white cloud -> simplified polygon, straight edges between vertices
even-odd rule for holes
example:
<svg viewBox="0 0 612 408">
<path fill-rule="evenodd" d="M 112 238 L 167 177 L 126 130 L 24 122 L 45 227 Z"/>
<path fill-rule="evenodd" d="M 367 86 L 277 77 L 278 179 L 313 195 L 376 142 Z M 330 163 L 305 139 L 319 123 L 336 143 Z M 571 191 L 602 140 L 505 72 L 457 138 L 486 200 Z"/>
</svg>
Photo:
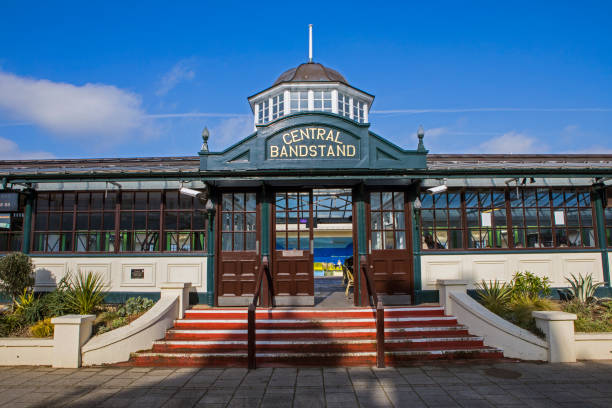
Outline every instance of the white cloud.
<svg viewBox="0 0 612 408">
<path fill-rule="evenodd" d="M 56 157 L 52 154 L 47 152 L 38 152 L 34 151 L 30 152 L 25 152 L 21 151 L 19 147 L 16 143 L 11 140 L 1 137 L 0 138 L 0 160 L 4 160 L 39 159 L 48 159 Z"/>
<path fill-rule="evenodd" d="M 223 120 L 217 125 L 210 129 L 209 146 L 211 150 L 223 150 L 246 137 L 250 135 L 254 132 L 253 117 L 237 117 Z"/>
<path fill-rule="evenodd" d="M 187 59 L 185 60 L 181 60 L 174 65 L 171 70 L 164 75 L 160 81 L 160 85 L 156 93 L 158 96 L 162 96 L 166 94 L 180 83 L 184 81 L 192 80 L 195 76 L 195 72 L 192 66 L 193 64 L 191 59 Z"/>
<path fill-rule="evenodd" d="M 547 146 L 543 145 L 536 139 L 528 136 L 522 133 L 511 131 L 483 142 L 476 148 L 477 152 L 488 153 L 504 153 L 508 154 L 529 153 L 541 153 L 547 150 Z"/>
<path fill-rule="evenodd" d="M 92 135 L 104 135 L 104 144 L 110 144 L 120 141 L 126 133 L 145 127 L 143 123 L 145 116 L 139 96 L 111 85 L 87 83 L 81 86 L 66 83 L 23 77 L 0 71 L 0 112 L 4 111 L 12 119 L 18 121 L 26 121 L 62 136 L 76 138 L 82 138 Z"/>
</svg>

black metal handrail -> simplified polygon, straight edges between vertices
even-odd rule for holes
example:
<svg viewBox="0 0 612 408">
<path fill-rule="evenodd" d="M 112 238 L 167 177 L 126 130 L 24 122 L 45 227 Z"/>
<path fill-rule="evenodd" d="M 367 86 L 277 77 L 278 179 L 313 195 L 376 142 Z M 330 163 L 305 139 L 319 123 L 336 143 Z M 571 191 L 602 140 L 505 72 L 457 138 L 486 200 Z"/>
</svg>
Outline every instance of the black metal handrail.
<svg viewBox="0 0 612 408">
<path fill-rule="evenodd" d="M 385 368 L 385 353 L 384 348 L 385 344 L 384 315 L 384 307 L 381 299 L 379 299 L 375 288 L 373 279 L 370 274 L 370 270 L 373 267 L 368 267 L 367 257 L 362 255 L 360 258 L 360 265 L 365 279 L 368 292 L 368 299 L 371 306 L 376 308 L 375 313 L 376 335 L 376 359 L 378 368 Z"/>
</svg>

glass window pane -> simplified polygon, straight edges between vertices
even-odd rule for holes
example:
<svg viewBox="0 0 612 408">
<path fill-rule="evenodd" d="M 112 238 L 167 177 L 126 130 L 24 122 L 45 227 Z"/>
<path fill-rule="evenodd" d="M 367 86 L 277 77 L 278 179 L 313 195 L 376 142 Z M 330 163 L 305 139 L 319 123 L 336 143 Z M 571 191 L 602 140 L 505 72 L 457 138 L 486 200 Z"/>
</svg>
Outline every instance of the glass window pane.
<svg viewBox="0 0 612 408">
<path fill-rule="evenodd" d="M 553 247 L 552 230 L 548 228 L 540 228 L 541 247 Z"/>
<path fill-rule="evenodd" d="M 102 229 L 102 214 L 100 213 L 92 213 L 90 216 L 90 230 L 94 230 L 98 231 Z M 72 216 L 70 216 L 71 221 L 70 224 L 72 224 Z M 69 229 L 72 229 L 72 225 L 71 225 Z"/>
<path fill-rule="evenodd" d="M 589 227 L 593 225 L 592 218 L 592 211 L 589 207 L 588 209 L 582 209 L 580 210 L 580 214 L 581 222 L 582 226 L 586 226 Z"/>
<path fill-rule="evenodd" d="M 237 231 L 243 231 L 245 230 L 244 219 L 244 214 L 242 213 L 237 213 L 235 214 L 234 215 L 234 230 Z"/>
<path fill-rule="evenodd" d="M 447 228 L 448 226 L 448 210 L 442 210 L 436 209 L 435 212 L 435 223 L 436 227 Z"/>
<path fill-rule="evenodd" d="M 590 207 L 591 205 L 590 194 L 587 192 L 581 192 L 579 195 L 579 205 L 582 207 Z"/>
<path fill-rule="evenodd" d="M 134 196 L 133 192 L 123 192 L 121 196 L 121 209 L 126 210 L 133 209 L 134 203 Z"/>
<path fill-rule="evenodd" d="M 232 233 L 222 233 L 222 250 L 225 251 L 232 251 Z"/>
<path fill-rule="evenodd" d="M 120 217 L 120 229 L 124 230 L 128 230 L 132 229 L 132 213 L 130 212 L 121 212 Z"/>
<path fill-rule="evenodd" d="M 447 247 L 447 249 L 458 249 L 463 248 L 463 241 L 462 230 L 450 230 L 449 233 L 449 239 Z"/>
<path fill-rule="evenodd" d="M 388 230 L 393 229 L 393 223 L 392 212 L 384 212 L 382 213 L 383 217 L 383 226 L 385 230 Z"/>
<path fill-rule="evenodd" d="M 108 230 L 113 230 L 115 227 L 115 213 L 111 212 L 105 212 L 104 214 L 103 225 L 103 229 Z"/>
<path fill-rule="evenodd" d="M 245 234 L 246 236 L 246 250 L 249 251 L 255 251 L 256 249 L 256 233 L 254 232 L 249 232 Z"/>
<path fill-rule="evenodd" d="M 453 209 L 449 210 L 449 226 L 452 228 L 462 228 L 461 219 L 461 210 L 459 209 Z"/>
<path fill-rule="evenodd" d="M 433 210 L 422 210 L 421 213 L 421 222 L 422 228 L 429 228 L 433 227 Z"/>
<path fill-rule="evenodd" d="M 448 204 L 449 208 L 461 208 L 461 197 L 460 193 L 449 193 L 448 196 Z"/>
<path fill-rule="evenodd" d="M 589 247 L 593 247 L 595 246 L 595 242 L 593 229 L 589 228 L 583 228 L 582 231 L 582 242 L 584 246 Z"/>
<path fill-rule="evenodd" d="M 384 232 L 385 244 L 385 249 L 394 249 L 394 236 L 393 231 L 386 231 Z"/>
<path fill-rule="evenodd" d="M 231 231 L 232 229 L 232 214 L 230 213 L 223 213 L 222 228 L 223 231 Z"/>
<path fill-rule="evenodd" d="M 176 212 L 170 211 L 172 212 L 165 212 L 164 221 L 164 228 L 167 230 L 175 230 L 178 228 L 177 219 L 177 212 Z"/>
<path fill-rule="evenodd" d="M 196 211 L 193 216 L 193 229 L 196 230 L 202 230 L 206 229 L 206 224 L 207 218 L 206 213 L 198 211 Z"/>
<path fill-rule="evenodd" d="M 436 230 L 435 238 L 436 246 L 437 249 L 447 249 L 448 247 L 448 232 L 445 230 Z"/>
<path fill-rule="evenodd" d="M 538 189 L 537 192 L 538 206 L 550 206 L 549 191 L 548 189 Z"/>
<path fill-rule="evenodd" d="M 60 228 L 61 217 L 61 213 L 60 213 L 52 212 L 54 213 L 49 213 L 49 230 L 59 230 Z"/>
<path fill-rule="evenodd" d="M 395 234 L 396 249 L 406 249 L 405 235 L 405 231 L 396 231 Z"/>
<path fill-rule="evenodd" d="M 104 208 L 108 210 L 114 210 L 116 206 L 117 194 L 118 193 L 112 192 L 107 192 L 106 195 L 105 201 Z"/>
<path fill-rule="evenodd" d="M 538 210 L 539 216 L 539 221 L 541 226 L 550 226 L 551 224 L 551 210 L 547 208 L 541 208 Z"/>
<path fill-rule="evenodd" d="M 99 210 L 103 208 L 103 193 L 92 193 L 91 196 L 91 209 L 98 210 Z"/>
<path fill-rule="evenodd" d="M 235 193 L 234 196 L 233 206 L 234 205 L 233 211 L 237 212 L 240 211 L 244 211 L 245 209 L 245 194 L 241 193 Z"/>
<path fill-rule="evenodd" d="M 256 194 L 254 193 L 247 193 L 246 196 L 246 210 L 249 211 L 256 211 Z"/>
<path fill-rule="evenodd" d="M 37 195 L 36 200 L 36 206 L 37 210 L 48 210 L 49 208 L 49 194 L 47 193 L 41 193 Z"/>
<path fill-rule="evenodd" d="M 376 192 L 372 192 L 371 195 L 371 210 L 380 210 L 380 193 Z"/>
<path fill-rule="evenodd" d="M 234 233 L 234 250 L 236 251 L 240 251 L 244 250 L 244 234 L 240 233 Z"/>
<path fill-rule="evenodd" d="M 146 228 L 146 213 L 144 212 L 135 212 L 134 215 L 134 229 L 137 230 L 145 230 Z"/>
<path fill-rule="evenodd" d="M 147 192 L 136 192 L 135 194 L 134 205 L 134 209 L 139 210 L 146 210 L 147 208 Z"/>
<path fill-rule="evenodd" d="M 392 208 L 392 193 L 390 192 L 383 192 L 382 195 L 382 206 L 384 210 L 391 210 Z"/>
<path fill-rule="evenodd" d="M 394 200 L 394 209 L 397 210 L 404 210 L 404 193 L 402 192 L 395 192 L 394 194 L 393 192 Z"/>
<path fill-rule="evenodd" d="M 35 224 L 36 230 L 46 230 L 48 225 L 47 220 L 47 214 L 45 213 L 37 213 L 36 216 L 35 220 Z"/>
<path fill-rule="evenodd" d="M 249 231 L 255 231 L 256 229 L 256 213 L 247 213 L 246 216 L 246 230 Z"/>
<path fill-rule="evenodd" d="M 63 207 L 64 211 L 73 211 L 75 200 L 75 194 L 73 193 L 64 193 L 63 202 Z"/>
<path fill-rule="evenodd" d="M 179 220 L 178 229 L 181 230 L 190 230 L 191 228 L 191 212 L 183 211 L 179 213 Z"/>
<path fill-rule="evenodd" d="M 476 192 L 468 191 L 465 194 L 466 207 L 477 207 L 478 205 L 477 195 Z"/>
<path fill-rule="evenodd" d="M 150 230 L 159 230 L 160 228 L 160 213 L 158 212 L 148 212 L 147 217 L 147 229 Z"/>
<path fill-rule="evenodd" d="M 179 208 L 182 209 L 192 209 L 193 207 L 193 202 L 194 198 L 186 195 L 180 194 L 179 195 Z M 179 241 L 179 246 L 183 245 Z"/>
<path fill-rule="evenodd" d="M 381 250 L 382 248 L 382 232 L 373 232 L 372 235 L 372 250 Z"/>
<path fill-rule="evenodd" d="M 405 230 L 406 226 L 405 225 L 405 221 L 404 212 L 402 211 L 400 212 L 394 212 L 395 220 L 394 218 L 395 225 L 395 229 L 398 230 Z"/>
<path fill-rule="evenodd" d="M 73 213 L 69 213 L 67 212 L 62 214 L 62 227 L 61 229 L 65 231 L 71 231 L 73 228 L 73 217 L 74 219 Z"/>
</svg>

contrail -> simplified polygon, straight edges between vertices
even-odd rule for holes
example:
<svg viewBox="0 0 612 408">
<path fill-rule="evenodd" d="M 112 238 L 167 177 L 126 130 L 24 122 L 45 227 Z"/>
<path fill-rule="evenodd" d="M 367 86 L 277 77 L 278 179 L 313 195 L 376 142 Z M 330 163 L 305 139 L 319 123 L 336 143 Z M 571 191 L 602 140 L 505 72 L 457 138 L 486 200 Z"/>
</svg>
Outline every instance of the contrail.
<svg viewBox="0 0 612 408">
<path fill-rule="evenodd" d="M 371 110 L 369 114 L 411 114 L 434 113 L 459 113 L 482 112 L 612 112 L 612 108 L 602 108 L 598 107 L 592 108 L 499 108 L 493 107 L 491 108 L 443 108 L 421 109 L 406 109 L 384 110 Z"/>
<path fill-rule="evenodd" d="M 252 116 L 249 114 L 227 113 L 219 113 L 197 112 L 190 112 L 188 113 L 180 113 L 158 114 L 149 114 L 145 116 L 153 119 L 176 118 L 202 117 L 243 117 Z"/>
</svg>

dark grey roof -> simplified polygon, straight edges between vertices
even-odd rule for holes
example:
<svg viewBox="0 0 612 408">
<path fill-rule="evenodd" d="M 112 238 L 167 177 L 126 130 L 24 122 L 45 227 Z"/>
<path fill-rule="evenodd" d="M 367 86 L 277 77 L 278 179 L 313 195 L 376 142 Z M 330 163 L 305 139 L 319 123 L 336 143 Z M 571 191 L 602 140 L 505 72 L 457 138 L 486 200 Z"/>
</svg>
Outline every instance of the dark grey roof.
<svg viewBox="0 0 612 408">
<path fill-rule="evenodd" d="M 179 157 L 111 158 L 103 159 L 61 159 L 39 160 L 10 160 L 0 161 L 0 177 L 23 176 L 37 177 L 36 176 L 88 175 L 109 176 L 136 174 L 165 174 L 170 175 L 195 174 L 199 173 L 199 157 L 195 156 Z M 538 169 L 539 170 L 602 170 L 607 173 L 612 171 L 612 154 L 563 155 L 543 154 L 520 155 L 484 154 L 429 154 L 427 158 L 428 170 L 442 171 L 472 171 L 489 170 L 493 171 Z"/>
<path fill-rule="evenodd" d="M 288 70 L 281 74 L 272 86 L 286 82 L 340 82 L 348 85 L 348 83 L 344 77 L 338 72 L 319 63 L 303 63 L 297 67 Z"/>
</svg>

